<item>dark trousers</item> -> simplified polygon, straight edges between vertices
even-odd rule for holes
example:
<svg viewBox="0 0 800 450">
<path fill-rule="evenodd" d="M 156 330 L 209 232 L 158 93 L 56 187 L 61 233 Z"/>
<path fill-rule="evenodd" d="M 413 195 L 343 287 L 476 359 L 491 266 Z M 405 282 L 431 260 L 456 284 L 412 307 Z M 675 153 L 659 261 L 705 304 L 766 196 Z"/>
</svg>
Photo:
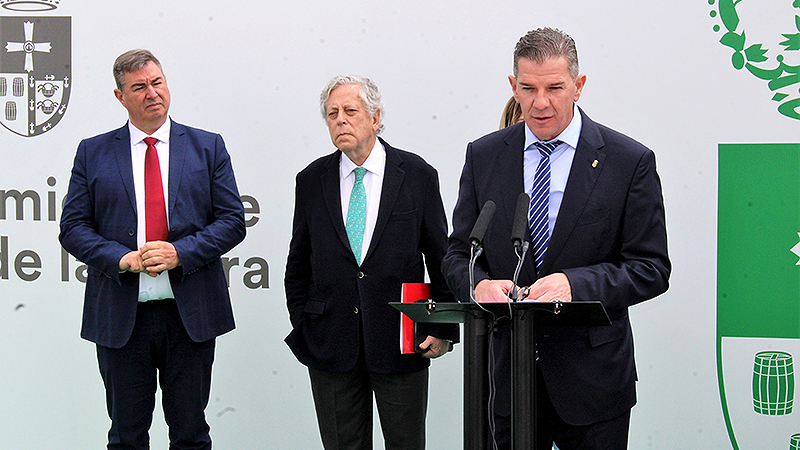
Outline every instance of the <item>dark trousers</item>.
<svg viewBox="0 0 800 450">
<path fill-rule="evenodd" d="M 362 360 L 351 372 L 341 373 L 323 371 L 309 368 L 312 389 L 321 437 L 325 450 L 373 450 L 372 442 L 373 428 L 372 423 L 373 413 L 372 398 L 374 392 L 386 450 L 423 450 L 425 446 L 425 428 L 428 386 L 428 369 L 410 373 L 392 374 L 380 374 L 369 372 Z"/>
<path fill-rule="evenodd" d="M 134 329 L 126 345 L 118 349 L 96 346 L 100 371 L 106 390 L 107 410 L 112 422 L 108 435 L 108 450 L 138 450 L 149 449 L 149 430 L 152 422 L 157 384 L 161 385 L 164 416 L 169 429 L 170 450 L 211 450 L 211 441 L 204 411 L 208 403 L 215 343 L 214 339 L 200 343 L 193 342 L 185 330 L 174 300 L 161 300 L 139 304 Z"/>
<path fill-rule="evenodd" d="M 572 425 L 567 423 L 561 419 L 555 410 L 548 393 L 540 370 L 537 365 L 537 404 L 538 426 L 537 441 L 539 450 L 550 450 L 555 442 L 559 450 L 623 450 L 627 449 L 630 415 L 630 410 L 621 416 L 607 421 L 582 426 Z M 495 414 L 495 435 L 499 450 L 507 450 L 511 448 L 511 417 Z M 490 444 L 489 449 L 495 448 Z"/>
</svg>

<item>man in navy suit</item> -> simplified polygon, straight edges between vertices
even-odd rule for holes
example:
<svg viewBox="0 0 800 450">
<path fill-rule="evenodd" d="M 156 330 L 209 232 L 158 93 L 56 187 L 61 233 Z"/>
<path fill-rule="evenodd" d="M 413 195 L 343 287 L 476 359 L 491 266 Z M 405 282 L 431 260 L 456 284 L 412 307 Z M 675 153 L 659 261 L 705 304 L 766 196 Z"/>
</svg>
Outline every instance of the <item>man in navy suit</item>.
<svg viewBox="0 0 800 450">
<path fill-rule="evenodd" d="M 159 61 L 147 50 L 133 50 L 120 55 L 114 63 L 115 95 L 128 112 L 129 122 L 119 129 L 81 141 L 78 148 L 62 216 L 60 240 L 65 249 L 88 266 L 81 337 L 96 344 L 100 372 L 105 385 L 107 408 L 112 422 L 108 437 L 108 449 L 149 449 L 149 429 L 152 421 L 157 383 L 161 386 L 165 419 L 169 425 L 170 449 L 211 449 L 211 441 L 204 413 L 209 397 L 215 338 L 235 328 L 227 284 L 220 257 L 245 238 L 244 215 L 229 156 L 220 135 L 181 125 L 169 120 L 170 93 Z"/>
<path fill-rule="evenodd" d="M 613 325 L 597 327 L 565 326 L 541 326 L 537 327 L 538 448 L 547 449 L 555 442 L 560 449 L 626 449 L 630 411 L 636 400 L 633 342 L 627 307 L 659 295 L 667 289 L 670 270 L 662 195 L 653 152 L 638 142 L 591 120 L 576 104 L 587 79 L 579 71 L 575 41 L 559 30 L 547 28 L 533 30 L 519 40 L 514 53 L 514 75 L 509 77 L 514 96 L 522 108 L 524 122 L 482 137 L 468 145 L 453 220 L 454 226 L 443 268 L 449 285 L 460 300 L 469 301 L 470 231 L 484 203 L 492 199 L 498 210 L 483 240 L 484 252 L 475 265 L 475 297 L 477 302 L 507 302 L 517 258 L 510 237 L 519 193 L 533 193 L 539 175 L 549 171 L 541 202 L 532 202 L 528 218 L 533 230 L 525 240 L 532 240 L 518 284 L 531 287 L 526 298 L 540 302 L 601 301 Z M 510 343 L 507 323 L 498 325 L 495 342 L 497 399 L 495 404 L 496 438 L 500 448 L 509 448 L 510 408 Z"/>
<path fill-rule="evenodd" d="M 453 301 L 440 269 L 447 245 L 447 227 L 436 170 L 417 155 L 396 149 L 377 136 L 383 128 L 381 121 L 383 106 L 377 87 L 367 78 L 340 75 L 329 82 L 319 100 L 333 143 L 338 150 L 311 163 L 297 175 L 293 232 L 286 269 L 285 285 L 289 314 L 293 329 L 285 340 L 300 362 L 308 367 L 322 441 L 327 450 L 372 450 L 373 392 L 377 403 L 386 449 L 424 450 L 429 360 L 445 354 L 458 339 L 458 325 L 417 326 L 425 340 L 419 345 L 421 354 L 400 354 L 400 313 L 387 303 L 400 301 L 402 282 L 424 282 L 426 266 L 435 301 Z"/>
</svg>

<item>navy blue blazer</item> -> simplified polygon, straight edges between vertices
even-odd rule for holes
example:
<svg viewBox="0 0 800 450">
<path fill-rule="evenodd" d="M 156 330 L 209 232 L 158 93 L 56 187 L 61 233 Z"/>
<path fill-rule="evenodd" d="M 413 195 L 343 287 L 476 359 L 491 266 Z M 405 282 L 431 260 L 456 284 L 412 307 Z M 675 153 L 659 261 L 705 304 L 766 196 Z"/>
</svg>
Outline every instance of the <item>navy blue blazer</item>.
<svg viewBox="0 0 800 450">
<path fill-rule="evenodd" d="M 437 301 L 452 302 L 453 298 L 447 287 L 440 268 L 447 246 L 447 226 L 436 170 L 417 155 L 393 148 L 381 139 L 386 151 L 386 163 L 378 215 L 371 243 L 359 268 L 350 246 L 342 213 L 340 196 L 339 163 L 342 153 L 338 150 L 313 162 L 297 175 L 293 231 L 286 268 L 285 283 L 288 310 L 293 329 L 285 340 L 299 361 L 311 368 L 337 372 L 350 371 L 357 363 L 363 338 L 364 359 L 369 370 L 378 373 L 400 373 L 421 370 L 429 365 L 429 360 L 416 355 L 401 355 L 399 345 L 400 313 L 387 303 L 400 301 L 402 282 L 424 282 L 426 266 L 432 287 L 433 298 Z M 458 342 L 459 332 L 458 325 L 420 325 L 423 333 Z"/>
<path fill-rule="evenodd" d="M 653 152 L 634 140 L 594 122 L 582 112 L 582 129 L 558 216 L 541 269 L 543 276 L 561 271 L 568 276 L 574 301 L 602 301 L 613 325 L 602 327 L 539 327 L 537 331 L 539 361 L 545 382 L 557 412 L 568 424 L 583 425 L 617 417 L 635 404 L 635 370 L 632 333 L 628 316 L 628 307 L 666 292 L 670 271 L 662 193 Z M 461 301 L 469 301 L 468 263 L 470 254 L 469 234 L 484 203 L 490 199 L 497 204 L 497 211 L 484 238 L 484 252 L 475 266 L 475 282 L 485 279 L 512 279 L 517 259 L 510 239 L 517 198 L 524 190 L 523 182 L 524 122 L 485 136 L 468 145 L 460 185 L 459 198 L 453 214 L 453 229 L 443 267 L 449 286 Z M 507 416 L 510 408 L 509 376 L 510 371 L 509 340 L 505 337 L 498 348 L 498 391 L 496 411 Z M 531 285 L 537 279 L 533 251 L 528 251 L 519 280 L 521 286 Z"/>
<path fill-rule="evenodd" d="M 171 122 L 168 203 L 169 240 L 177 251 L 181 265 L 168 272 L 179 311 L 188 335 L 196 342 L 206 341 L 233 329 L 234 322 L 227 284 L 220 257 L 244 239 L 245 233 L 244 214 L 229 155 L 220 135 Z M 137 216 L 132 168 L 129 129 L 126 125 L 119 129 L 83 140 L 78 147 L 62 214 L 60 240 L 65 249 L 88 266 L 81 337 L 103 346 L 120 349 L 128 340 L 134 327 L 137 307 L 139 273 L 119 272 L 118 265 L 123 255 L 137 248 Z"/>
</svg>

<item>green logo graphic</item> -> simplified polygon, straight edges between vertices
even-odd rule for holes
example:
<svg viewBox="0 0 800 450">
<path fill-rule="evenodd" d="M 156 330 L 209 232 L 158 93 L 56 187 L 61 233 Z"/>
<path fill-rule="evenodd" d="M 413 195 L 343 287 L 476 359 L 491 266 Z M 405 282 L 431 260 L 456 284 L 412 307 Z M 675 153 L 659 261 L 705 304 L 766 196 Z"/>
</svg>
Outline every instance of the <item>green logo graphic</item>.
<svg viewBox="0 0 800 450">
<path fill-rule="evenodd" d="M 733 50 L 731 61 L 736 70 L 746 69 L 757 78 L 767 81 L 768 88 L 773 93 L 772 100 L 779 103 L 778 110 L 780 114 L 792 119 L 800 120 L 800 95 L 798 95 L 797 85 L 800 81 L 800 65 L 791 65 L 788 60 L 797 56 L 800 49 L 800 15 L 794 14 L 794 28 L 785 33 L 781 33 L 784 40 L 777 43 L 781 52 L 771 57 L 770 49 L 764 47 L 765 43 L 749 40 L 737 9 L 744 0 L 708 0 L 709 5 L 716 6 L 710 13 L 711 17 L 720 19 L 725 32 L 720 39 L 720 43 Z M 786 0 L 795 10 L 800 10 L 800 0 Z M 721 32 L 722 28 L 716 23 L 713 28 L 715 32 Z"/>
<path fill-rule="evenodd" d="M 791 414 L 793 405 L 795 380 L 794 376 L 792 355 L 786 352 L 766 351 L 755 354 L 753 381 L 753 399 L 755 413 L 769 415 L 784 415 Z"/>
<path fill-rule="evenodd" d="M 800 421 L 793 407 L 796 386 L 793 359 L 800 355 L 800 219 L 800 144 L 719 144 L 717 299 L 717 358 L 720 396 L 732 447 L 737 450 L 786 449 L 791 438 L 800 432 Z"/>
<path fill-rule="evenodd" d="M 790 450 L 800 450 L 800 433 L 796 434 L 791 437 Z"/>
</svg>

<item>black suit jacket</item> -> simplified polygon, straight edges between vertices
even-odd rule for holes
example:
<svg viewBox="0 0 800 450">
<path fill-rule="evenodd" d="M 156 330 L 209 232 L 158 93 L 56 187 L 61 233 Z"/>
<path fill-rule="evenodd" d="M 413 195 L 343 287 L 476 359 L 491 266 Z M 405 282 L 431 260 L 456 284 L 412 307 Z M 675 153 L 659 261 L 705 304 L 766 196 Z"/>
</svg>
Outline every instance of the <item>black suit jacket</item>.
<svg viewBox="0 0 800 450">
<path fill-rule="evenodd" d="M 542 276 L 561 271 L 568 277 L 574 301 L 602 301 L 613 325 L 604 327 L 538 327 L 537 334 L 541 371 L 555 408 L 564 420 L 575 425 L 594 423 L 619 416 L 635 404 L 635 370 L 632 333 L 628 316 L 628 307 L 666 292 L 671 267 L 668 257 L 663 200 L 653 152 L 634 140 L 594 122 L 582 112 L 582 129 L 559 212 L 542 266 Z M 469 233 L 484 203 L 490 199 L 497 204 L 497 211 L 484 239 L 484 252 L 476 265 L 476 283 L 483 279 L 512 279 L 517 259 L 510 238 L 517 196 L 526 190 L 523 183 L 524 122 L 485 136 L 469 144 L 460 183 L 459 197 L 453 216 L 454 228 L 443 267 L 449 285 L 461 301 L 469 301 Z M 510 374 L 509 342 L 506 334 L 502 332 L 498 350 L 498 397 L 496 411 L 505 415 L 509 413 L 510 393 L 508 386 Z M 537 278 L 532 250 L 527 254 L 519 281 L 520 286 L 532 284 Z"/>
<path fill-rule="evenodd" d="M 428 366 L 430 361 L 417 355 L 401 355 L 399 347 L 400 313 L 387 303 L 400 301 L 401 284 L 405 282 L 423 282 L 427 265 L 434 300 L 447 302 L 453 300 L 440 269 L 447 245 L 447 227 L 436 170 L 415 154 L 396 149 L 381 140 L 386 150 L 386 163 L 377 221 L 370 245 L 359 268 L 352 252 L 346 232 L 340 200 L 339 163 L 342 153 L 338 150 L 313 162 L 297 175 L 293 233 L 286 267 L 285 284 L 288 310 L 293 329 L 285 340 L 300 362 L 312 368 L 337 372 L 348 371 L 355 366 L 363 343 L 364 359 L 369 370 L 378 373 L 398 373 L 416 371 Z M 458 340 L 458 325 L 422 326 L 423 332 L 443 339 Z"/>
<path fill-rule="evenodd" d="M 239 196 L 229 155 L 220 135 L 172 122 L 170 134 L 168 203 L 169 231 L 168 241 L 173 244 L 181 260 L 181 265 L 169 271 L 170 280 L 182 321 L 190 337 L 197 342 L 205 341 L 234 329 L 234 320 L 227 284 L 220 257 L 245 237 L 244 209 Z M 119 260 L 127 253 L 137 248 L 137 215 L 132 166 L 129 127 L 125 127 L 84 140 L 78 146 L 61 220 L 60 241 L 65 249 L 88 266 L 81 337 L 106 347 L 121 348 L 128 340 L 134 327 L 138 301 L 139 273 L 119 272 Z"/>
</svg>

